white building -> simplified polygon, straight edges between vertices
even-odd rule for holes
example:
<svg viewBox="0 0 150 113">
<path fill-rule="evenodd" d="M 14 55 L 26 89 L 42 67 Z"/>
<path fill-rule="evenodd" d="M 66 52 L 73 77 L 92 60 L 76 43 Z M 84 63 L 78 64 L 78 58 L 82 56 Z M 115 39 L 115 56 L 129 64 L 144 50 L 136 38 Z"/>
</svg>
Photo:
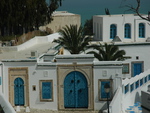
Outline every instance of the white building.
<svg viewBox="0 0 150 113">
<path fill-rule="evenodd" d="M 1 61 L 0 70 L 0 90 L 9 101 L 15 110 L 19 112 L 20 109 L 29 112 L 33 110 L 37 111 L 41 109 L 47 110 L 60 111 L 67 113 L 74 111 L 95 113 L 107 109 L 107 97 L 110 103 L 109 105 L 109 109 L 111 113 L 126 113 L 128 107 L 131 106 L 138 110 L 139 105 L 134 107 L 134 103 L 141 102 L 140 95 L 141 97 L 141 90 L 146 91 L 148 86 L 150 82 L 150 68 L 148 64 L 149 54 L 148 50 L 149 46 L 149 42 L 145 43 L 135 43 L 133 47 L 131 43 L 126 45 L 125 44 L 117 43 L 121 47 L 126 49 L 127 55 L 133 58 L 124 62 L 118 61 L 95 61 L 93 55 L 58 55 L 60 47 L 56 43 L 51 43 L 53 39 L 58 38 L 60 35 L 57 33 L 51 35 L 43 37 L 36 37 L 32 39 L 21 45 L 12 47 L 1 47 L 1 52 L 0 57 Z M 104 89 L 104 87 L 106 84 L 110 85 L 110 92 L 107 94 Z M 133 111 L 133 109 L 129 110 L 127 111 Z M 133 74 L 133 77 L 130 76 Z"/>
<path fill-rule="evenodd" d="M 49 22 L 47 25 L 43 26 L 40 27 L 40 30 L 42 30 L 53 33 L 58 32 L 58 30 L 59 30 L 66 26 L 66 25 L 70 26 L 68 25 L 76 25 L 80 26 L 81 24 L 81 16 L 77 14 L 70 13 L 66 11 L 55 11 L 54 13 L 53 11 L 52 17 L 53 19 L 50 24 Z"/>
<path fill-rule="evenodd" d="M 104 62 L 94 61 L 94 55 L 55 55 L 59 53 L 59 48 L 56 43 L 51 43 L 54 38 L 58 38 L 59 34 L 56 33 L 51 35 L 43 37 L 36 37 L 21 45 L 12 47 L 1 47 L 1 52 L 0 57 L 1 61 L 0 70 L 0 86 L 0 90 L 4 95 L 5 98 L 9 100 L 10 103 L 16 111 L 23 110 L 28 111 L 30 108 L 31 112 L 34 109 L 45 109 L 59 111 L 68 111 L 77 110 L 81 111 L 85 110 L 90 112 L 106 109 L 106 94 L 104 88 L 105 83 L 109 84 L 111 88 L 109 95 L 109 100 L 112 100 L 114 94 L 118 87 L 116 83 L 116 78 L 122 71 L 122 62 Z"/>
<path fill-rule="evenodd" d="M 118 15 L 97 15 L 93 16 L 93 27 L 94 39 L 98 41 L 109 42 L 113 41 L 114 40 L 124 42 L 144 42 L 149 41 L 150 35 L 150 26 L 148 21 L 142 19 L 138 16 L 133 14 L 122 14 Z M 147 17 L 147 15 L 142 15 L 145 17 Z M 115 39 L 116 37 L 117 35 L 117 39 Z"/>
</svg>

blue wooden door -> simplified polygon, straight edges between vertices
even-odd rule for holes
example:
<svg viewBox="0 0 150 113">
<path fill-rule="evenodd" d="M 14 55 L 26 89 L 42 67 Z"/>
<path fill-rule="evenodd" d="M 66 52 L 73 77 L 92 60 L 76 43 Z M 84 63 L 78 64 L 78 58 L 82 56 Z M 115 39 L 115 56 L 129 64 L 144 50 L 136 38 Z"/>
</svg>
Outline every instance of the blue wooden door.
<svg viewBox="0 0 150 113">
<path fill-rule="evenodd" d="M 139 75 L 142 71 L 142 63 L 134 63 L 133 66 L 133 76 Z"/>
<path fill-rule="evenodd" d="M 70 73 L 66 76 L 66 77 L 64 81 L 64 104 L 65 108 L 87 108 L 88 106 L 88 92 L 87 81 L 85 77 L 82 73 L 75 71 Z"/>
<path fill-rule="evenodd" d="M 24 105 L 24 82 L 22 78 L 16 78 L 14 81 L 14 101 L 15 99 L 14 104 L 17 105 L 22 105 L 20 106 Z"/>
</svg>

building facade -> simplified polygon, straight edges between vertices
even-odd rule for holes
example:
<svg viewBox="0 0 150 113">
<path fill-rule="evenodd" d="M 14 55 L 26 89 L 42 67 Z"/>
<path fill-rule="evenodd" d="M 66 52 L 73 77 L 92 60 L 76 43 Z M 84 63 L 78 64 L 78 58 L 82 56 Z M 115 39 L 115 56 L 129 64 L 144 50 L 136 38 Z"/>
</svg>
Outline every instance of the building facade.
<svg viewBox="0 0 150 113">
<path fill-rule="evenodd" d="M 70 13 L 66 11 L 56 11 L 52 14 L 53 19 L 50 24 L 49 22 L 46 26 L 42 26 L 41 25 L 40 30 L 42 30 L 52 33 L 58 32 L 58 31 L 67 25 L 69 26 L 70 25 L 76 25 L 80 26 L 81 24 L 81 16 L 77 14 Z"/>
<path fill-rule="evenodd" d="M 123 42 L 144 42 L 149 41 L 150 33 L 150 26 L 148 21 L 142 19 L 138 16 L 133 14 L 122 14 L 118 15 L 97 15 L 93 16 L 93 27 L 94 39 L 98 41 L 109 42 L 114 41 L 112 40 Z M 148 15 L 142 15 L 145 17 Z"/>
</svg>

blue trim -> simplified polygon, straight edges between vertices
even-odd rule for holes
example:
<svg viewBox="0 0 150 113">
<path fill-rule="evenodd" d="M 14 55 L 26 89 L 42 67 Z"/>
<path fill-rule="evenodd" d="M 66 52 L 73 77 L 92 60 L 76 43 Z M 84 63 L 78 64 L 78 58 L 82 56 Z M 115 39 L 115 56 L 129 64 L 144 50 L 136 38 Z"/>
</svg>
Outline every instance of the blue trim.
<svg viewBox="0 0 150 113">
<path fill-rule="evenodd" d="M 139 80 L 135 82 L 135 85 L 136 89 L 139 87 Z"/>
<path fill-rule="evenodd" d="M 117 28 L 115 24 L 111 24 L 113 25 L 110 25 L 110 39 L 114 39 L 117 34 Z"/>
<path fill-rule="evenodd" d="M 140 79 L 140 86 L 144 85 L 143 84 L 143 79 L 144 78 Z"/>
<path fill-rule="evenodd" d="M 139 23 L 139 38 L 145 38 L 145 25 L 143 23 Z"/>
<path fill-rule="evenodd" d="M 130 85 L 130 91 L 131 93 L 134 89 L 134 83 Z"/>
<path fill-rule="evenodd" d="M 148 82 L 147 81 L 147 75 L 144 79 L 144 83 Z"/>
<path fill-rule="evenodd" d="M 130 24 L 125 24 L 124 29 L 124 37 L 130 39 L 131 37 L 131 28 Z"/>
</svg>

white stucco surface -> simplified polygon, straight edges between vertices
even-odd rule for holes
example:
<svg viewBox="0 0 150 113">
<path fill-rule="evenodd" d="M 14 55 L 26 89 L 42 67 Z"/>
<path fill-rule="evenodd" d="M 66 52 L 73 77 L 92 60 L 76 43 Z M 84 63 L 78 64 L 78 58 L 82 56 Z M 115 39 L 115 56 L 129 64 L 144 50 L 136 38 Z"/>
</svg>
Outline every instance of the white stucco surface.
<svg viewBox="0 0 150 113">
<path fill-rule="evenodd" d="M 116 36 L 118 36 L 121 40 L 123 42 L 142 42 L 146 41 L 149 36 L 150 38 L 150 34 L 149 30 L 150 30 L 149 22 L 140 18 L 139 16 L 132 14 L 120 14 L 118 15 L 94 15 L 93 18 L 93 32 L 95 35 L 94 34 L 94 39 L 97 40 L 105 42 L 110 42 L 113 40 L 111 39 L 110 38 L 110 25 L 112 24 L 116 25 L 117 29 L 117 33 Z M 126 24 L 130 24 L 131 28 L 131 38 L 124 38 L 124 25 Z M 143 38 L 139 38 L 139 23 L 144 23 L 145 27 L 145 37 Z M 147 17 L 147 15 L 143 15 L 141 16 Z"/>
</svg>

